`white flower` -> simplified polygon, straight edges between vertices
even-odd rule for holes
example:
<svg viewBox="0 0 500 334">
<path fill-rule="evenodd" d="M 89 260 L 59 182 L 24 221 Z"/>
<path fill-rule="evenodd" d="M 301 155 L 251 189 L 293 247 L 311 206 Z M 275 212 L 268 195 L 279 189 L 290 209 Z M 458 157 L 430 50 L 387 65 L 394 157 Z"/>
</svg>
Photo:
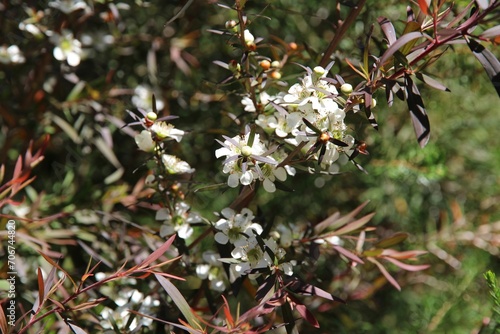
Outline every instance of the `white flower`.
<svg viewBox="0 0 500 334">
<path fill-rule="evenodd" d="M 136 107 L 144 110 L 147 112 L 153 111 L 152 100 L 152 93 L 149 87 L 142 85 L 140 85 L 135 88 L 134 92 L 134 96 L 132 98 L 132 102 Z M 164 104 L 163 100 L 159 96 L 159 94 L 155 94 L 156 106 L 156 110 L 161 110 L 164 108 Z"/>
<path fill-rule="evenodd" d="M 221 244 L 226 244 L 229 242 L 236 246 L 241 245 L 246 243 L 246 237 L 253 235 L 253 231 L 258 234 L 262 233 L 263 230 L 261 225 L 257 223 L 253 223 L 252 221 L 254 217 L 252 211 L 246 208 L 242 209 L 240 213 L 236 214 L 234 210 L 230 208 L 226 208 L 221 211 L 223 218 L 219 219 L 215 224 L 215 228 L 219 231 L 215 235 L 215 241 Z"/>
<path fill-rule="evenodd" d="M 228 181 L 228 185 L 233 188 L 238 186 L 239 182 L 243 185 L 250 185 L 254 180 L 258 174 L 257 162 L 262 162 L 272 164 L 278 164 L 275 160 L 261 155 L 266 152 L 265 146 L 260 142 L 258 133 L 254 135 L 253 143 L 249 143 L 250 133 L 247 128 L 247 133 L 243 136 L 238 136 L 231 138 L 224 135 L 225 141 L 223 142 L 217 140 L 223 147 L 216 150 L 214 155 L 218 158 L 226 156 L 226 160 L 224 162 L 223 172 L 229 174 Z"/>
<path fill-rule="evenodd" d="M 249 30 L 245 30 L 244 33 L 244 38 L 245 42 L 247 45 L 253 43 L 255 40 L 254 36 L 251 34 Z"/>
<path fill-rule="evenodd" d="M 160 122 L 155 122 L 151 127 L 151 131 L 155 133 L 157 137 L 161 140 L 168 138 L 172 138 L 178 142 L 180 142 L 184 134 L 184 130 L 176 129 L 173 124 L 169 124 L 163 121 L 158 121 Z"/>
<path fill-rule="evenodd" d="M 62 35 L 55 33 L 51 36 L 51 40 L 56 46 L 53 51 L 53 54 L 56 59 L 60 61 L 67 61 L 70 66 L 76 66 L 80 64 L 82 54 L 81 43 L 80 41 L 74 38 L 72 32 L 68 30 L 63 30 Z"/>
<path fill-rule="evenodd" d="M 49 2 L 49 6 L 57 9 L 61 11 L 66 14 L 69 14 L 77 10 L 82 9 L 86 10 L 86 12 L 89 8 L 86 2 L 82 0 L 55 0 L 57 1 L 53 1 Z"/>
<path fill-rule="evenodd" d="M 134 137 L 135 141 L 141 151 L 149 152 L 153 151 L 155 147 L 155 143 L 152 138 L 151 133 L 150 131 L 144 130 L 139 134 Z"/>
<path fill-rule="evenodd" d="M 262 174 L 260 178 L 263 182 L 263 186 L 266 191 L 272 193 L 276 191 L 276 187 L 274 183 L 277 179 L 281 181 L 285 181 L 287 177 L 287 173 L 284 167 L 279 167 L 277 169 L 275 165 L 267 164 L 263 164 L 265 165 L 261 168 Z"/>
<path fill-rule="evenodd" d="M 185 239 L 189 238 L 193 233 L 194 230 L 190 224 L 194 223 L 201 222 L 201 219 L 199 215 L 195 213 L 189 212 L 190 207 L 186 203 L 182 202 L 177 202 L 174 210 L 173 215 L 168 208 L 163 208 L 157 211 L 155 218 L 157 220 L 163 221 L 163 224 L 160 229 L 160 236 L 163 237 L 177 233 L 180 238 Z"/>
<path fill-rule="evenodd" d="M 210 285 L 211 289 L 221 292 L 226 289 L 225 274 L 223 269 L 222 264 L 219 260 L 220 256 L 218 253 L 211 251 L 207 251 L 202 254 L 203 260 L 207 263 L 203 264 L 196 265 L 196 273 L 200 279 L 207 279 L 210 281 Z"/>
<path fill-rule="evenodd" d="M 176 174 L 193 173 L 194 171 L 187 162 L 181 160 L 175 156 L 166 154 L 163 154 L 161 158 L 164 165 L 168 173 L 172 174 Z"/>
<path fill-rule="evenodd" d="M 0 63 L 7 64 L 18 64 L 23 63 L 25 62 L 25 58 L 23 54 L 17 45 L 12 45 L 8 47 L 4 46 L 0 46 Z"/>
</svg>

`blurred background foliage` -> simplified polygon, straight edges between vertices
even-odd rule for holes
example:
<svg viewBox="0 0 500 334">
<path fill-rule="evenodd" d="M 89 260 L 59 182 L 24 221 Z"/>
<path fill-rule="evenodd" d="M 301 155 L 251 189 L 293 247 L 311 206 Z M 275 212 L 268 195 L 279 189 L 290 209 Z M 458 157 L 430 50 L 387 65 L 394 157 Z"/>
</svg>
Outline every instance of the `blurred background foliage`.
<svg viewBox="0 0 500 334">
<path fill-rule="evenodd" d="M 94 15 L 66 14 L 56 10 L 47 11 L 49 1 L 11 1 L 0 2 L 0 45 L 18 44 L 27 60 L 21 64 L 0 64 L 0 160 L 7 165 L 7 176 L 11 173 L 15 160 L 27 147 L 30 140 L 40 140 L 44 134 L 52 135 L 45 159 L 35 171 L 37 178 L 25 191 L 25 203 L 17 207 L 6 207 L 2 213 L 34 219 L 65 212 L 66 216 L 50 221 L 25 224 L 29 234 L 48 243 L 51 251 L 67 255 L 63 263 L 75 272 L 84 271 L 89 250 L 80 246 L 85 243 L 97 250 L 110 263 L 138 253 L 136 237 L 142 233 L 141 227 L 158 229 L 153 213 L 137 200 L 147 157 L 138 152 L 131 133 L 121 127 L 132 118 L 124 110 L 135 110 L 131 100 L 137 85 L 149 86 L 164 104 L 160 114 L 181 116 L 174 125 L 189 132 L 173 152 L 199 169 L 186 199 L 198 210 L 208 216 L 226 206 L 236 194 L 236 189 L 204 191 L 202 187 L 227 180 L 213 154 L 217 146 L 214 140 L 224 134 L 232 136 L 240 131 L 229 115 L 245 118 L 236 87 L 218 85 L 230 73 L 213 64 L 214 59 L 227 62 L 240 56 L 225 37 L 211 33 L 207 29 L 222 29 L 233 13 L 217 6 L 216 1 L 195 1 L 186 6 L 184 1 L 92 1 Z M 491 305 L 483 274 L 488 268 L 500 273 L 498 257 L 500 227 L 492 224 L 500 220 L 500 148 L 498 98 L 483 69 L 465 46 L 456 45 L 425 72 L 444 83 L 452 91 L 448 93 L 421 87 L 432 128 L 430 143 L 421 150 L 415 139 L 405 103 L 398 101 L 389 109 L 380 94 L 375 112 L 380 128 L 376 133 L 362 116 L 353 117 L 351 124 L 358 137 L 367 141 L 370 156 L 357 158 L 369 173 L 365 175 L 353 167 L 336 176 L 303 175 L 286 181 L 295 193 L 258 194 L 256 206 L 260 207 L 264 216 L 275 222 L 319 222 L 337 210 L 345 214 L 366 200 L 370 201 L 367 210 L 377 212 L 372 222 L 382 237 L 401 230 L 411 234 L 401 249 L 426 249 L 430 251 L 425 261 L 433 266 L 425 272 L 396 275 L 403 288 L 401 292 L 375 278 L 374 284 L 366 287 L 365 298 L 315 314 L 322 326 L 318 332 L 327 333 L 333 328 L 339 333 L 477 333 L 485 319 L 491 315 Z M 246 8 L 252 33 L 263 38 L 262 46 L 281 40 L 298 44 L 301 51 L 293 60 L 307 66 L 315 66 L 335 32 L 334 2 L 281 0 L 277 1 L 248 1 Z M 331 71 L 355 80 L 345 60 L 361 60 L 360 44 L 370 26 L 380 15 L 390 18 L 400 34 L 406 19 L 406 1 L 369 1 L 335 53 L 336 63 Z M 49 29 L 69 28 L 84 43 L 83 49 L 88 51 L 76 68 L 52 57 L 53 44 L 49 40 L 19 29 L 19 24 L 30 19 Z M 33 249 L 45 245 L 20 245 L 26 278 L 33 275 L 36 263 L 44 265 Z M 284 81 L 303 71 L 300 67 L 288 63 L 282 72 Z M 262 48 L 261 53 L 279 61 L 280 51 Z M 374 38 L 381 43 L 382 35 L 376 24 Z M 334 294 L 340 288 L 334 281 L 330 286 Z M 500 56 L 498 48 L 490 45 L 490 50 Z M 318 277 L 329 277 L 328 272 L 319 272 Z"/>
</svg>

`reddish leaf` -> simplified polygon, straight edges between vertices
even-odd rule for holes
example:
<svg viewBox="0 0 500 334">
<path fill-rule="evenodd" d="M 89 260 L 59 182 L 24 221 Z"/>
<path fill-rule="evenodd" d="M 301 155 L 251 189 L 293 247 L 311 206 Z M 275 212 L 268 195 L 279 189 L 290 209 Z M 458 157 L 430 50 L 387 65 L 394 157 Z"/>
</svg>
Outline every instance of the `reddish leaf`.
<svg viewBox="0 0 500 334">
<path fill-rule="evenodd" d="M 162 245 L 147 257 L 140 265 L 136 266 L 138 268 L 143 269 L 156 260 L 166 252 L 169 248 L 174 240 L 176 235 L 175 234 L 172 236 Z"/>
<path fill-rule="evenodd" d="M 427 269 L 431 266 L 427 265 L 412 265 L 404 263 L 395 259 L 389 257 L 385 257 L 385 261 L 386 260 L 403 269 L 409 271 L 419 271 Z"/>
<path fill-rule="evenodd" d="M 320 327 L 318 322 L 311 312 L 304 306 L 306 305 L 296 305 L 295 307 L 301 316 L 303 318 L 316 328 L 318 328 Z"/>
<path fill-rule="evenodd" d="M 429 15 L 429 8 L 430 0 L 418 0 L 418 3 L 421 10 L 425 15 Z"/>
<path fill-rule="evenodd" d="M 371 262 L 375 264 L 384 276 L 394 287 L 400 291 L 401 291 L 401 288 L 397 282 L 389 273 L 382 264 L 375 259 L 370 257 L 366 258 Z"/>
<path fill-rule="evenodd" d="M 377 63 L 377 67 L 382 67 L 390 57 L 392 57 L 396 51 L 397 51 L 407 44 L 409 42 L 416 39 L 425 36 L 419 31 L 415 31 L 409 33 L 402 36 L 398 39 L 391 45 L 389 47 L 385 52 L 379 59 Z"/>
<path fill-rule="evenodd" d="M 361 258 L 358 257 L 358 256 L 344 248 L 340 246 L 334 245 L 333 246 L 333 247 L 335 250 L 354 262 L 356 262 L 362 264 L 364 263 Z"/>
</svg>

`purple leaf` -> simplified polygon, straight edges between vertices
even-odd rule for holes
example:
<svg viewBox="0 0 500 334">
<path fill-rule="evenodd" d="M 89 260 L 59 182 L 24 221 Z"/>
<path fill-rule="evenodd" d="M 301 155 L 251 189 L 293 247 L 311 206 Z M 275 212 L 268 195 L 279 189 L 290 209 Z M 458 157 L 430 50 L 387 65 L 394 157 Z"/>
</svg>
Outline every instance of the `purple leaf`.
<svg viewBox="0 0 500 334">
<path fill-rule="evenodd" d="M 303 305 L 298 304 L 296 305 L 295 306 L 296 310 L 298 311 L 302 318 L 303 318 L 310 323 L 313 327 L 318 328 L 320 327 L 318 322 L 312 313 Z"/>
<path fill-rule="evenodd" d="M 449 92 L 450 90 L 445 86 L 436 80 L 422 73 L 416 73 L 416 77 L 423 82 L 436 89 Z"/>
<path fill-rule="evenodd" d="M 377 20 L 386 37 L 388 41 L 388 45 L 392 45 L 396 40 L 397 39 L 394 26 L 393 25 L 387 18 L 383 17 L 379 17 Z"/>
<path fill-rule="evenodd" d="M 417 140 L 422 148 L 427 144 L 430 136 L 430 124 L 421 95 L 417 87 L 412 80 L 409 74 L 405 74 L 405 89 L 407 102 L 409 109 L 411 118 L 415 133 L 417 137 Z"/>
<path fill-rule="evenodd" d="M 292 292 L 305 295 L 315 295 L 326 299 L 335 301 L 340 302 L 345 304 L 346 302 L 340 298 L 333 295 L 319 288 L 307 283 L 302 282 L 298 278 L 294 277 L 285 277 L 285 281 L 288 285 L 288 287 Z"/>
<path fill-rule="evenodd" d="M 498 94 L 500 97 L 500 64 L 499 60 L 495 57 L 493 53 L 486 49 L 480 44 L 473 39 L 467 41 L 470 49 L 486 71 L 486 72 Z"/>
<path fill-rule="evenodd" d="M 377 66 L 378 68 L 382 67 L 389 58 L 397 51 L 409 42 L 413 40 L 425 36 L 419 31 L 414 31 L 409 33 L 402 36 L 393 43 L 380 58 L 378 62 L 377 61 Z"/>
</svg>

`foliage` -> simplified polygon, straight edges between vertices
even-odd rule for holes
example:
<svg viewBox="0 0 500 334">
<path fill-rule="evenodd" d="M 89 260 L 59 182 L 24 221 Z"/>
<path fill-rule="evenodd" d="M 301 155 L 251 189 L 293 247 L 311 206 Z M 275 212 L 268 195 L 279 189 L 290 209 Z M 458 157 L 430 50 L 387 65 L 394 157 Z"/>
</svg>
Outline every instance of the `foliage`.
<svg viewBox="0 0 500 334">
<path fill-rule="evenodd" d="M 18 283 L 24 285 L 16 300 L 19 317 L 15 327 L 8 327 L 4 315 L 0 319 L 3 332 L 56 331 L 91 332 L 156 332 L 183 330 L 193 333 L 280 332 L 333 329 L 339 332 L 389 332 L 395 328 L 412 332 L 451 332 L 487 327 L 488 305 L 474 295 L 488 294 L 477 278 L 498 254 L 500 230 L 498 210 L 498 138 L 490 138 L 499 122 L 490 105 L 498 102 L 500 63 L 489 46 L 498 44 L 498 2 L 417 1 L 405 9 L 399 4 L 369 4 L 365 1 L 293 4 L 285 0 L 269 3 L 238 1 L 231 5 L 189 1 L 183 5 L 153 1 L 10 1 L 0 4 L 1 18 L 0 77 L 8 83 L 1 92 L 2 175 L 13 175 L 0 188 L 1 217 L 16 220 Z M 411 140 L 410 122 L 420 148 Z M 488 286 L 494 291 L 494 277 L 489 273 Z M 448 76 L 444 84 L 433 77 Z M 8 254 L 3 243 L 0 254 Z"/>
</svg>

